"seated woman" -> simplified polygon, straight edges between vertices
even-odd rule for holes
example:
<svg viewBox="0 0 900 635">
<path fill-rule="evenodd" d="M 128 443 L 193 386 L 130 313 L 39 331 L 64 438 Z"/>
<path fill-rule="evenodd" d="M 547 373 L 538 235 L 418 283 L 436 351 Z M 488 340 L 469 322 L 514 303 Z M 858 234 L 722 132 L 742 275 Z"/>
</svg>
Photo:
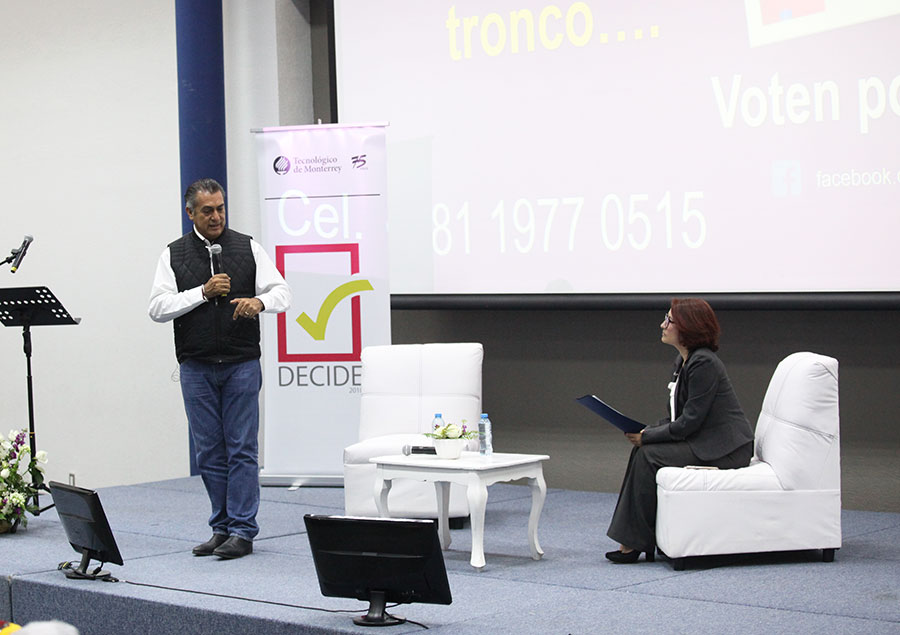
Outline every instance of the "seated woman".
<svg viewBox="0 0 900 635">
<path fill-rule="evenodd" d="M 753 432 L 735 394 L 723 364 L 715 353 L 718 349 L 719 323 L 710 305 L 701 298 L 674 299 L 661 325 L 661 341 L 678 349 L 670 392 L 669 416 L 637 433 L 625 435 L 634 446 L 627 468 L 617 504 L 607 535 L 621 544 L 619 550 L 609 552 L 605 556 L 615 563 L 634 563 L 643 550 L 649 562 L 653 560 L 656 545 L 655 528 L 657 503 L 656 472 L 660 467 L 696 465 L 728 469 L 748 466 L 753 452 Z"/>
</svg>

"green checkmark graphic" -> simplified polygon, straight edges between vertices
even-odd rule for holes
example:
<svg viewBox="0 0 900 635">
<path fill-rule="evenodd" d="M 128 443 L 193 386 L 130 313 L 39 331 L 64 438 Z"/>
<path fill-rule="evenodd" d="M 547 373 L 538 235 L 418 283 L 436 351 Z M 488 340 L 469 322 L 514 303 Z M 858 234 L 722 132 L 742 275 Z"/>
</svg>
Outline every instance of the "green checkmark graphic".
<svg viewBox="0 0 900 635">
<path fill-rule="evenodd" d="M 336 288 L 326 297 L 318 312 L 317 318 L 314 322 L 304 311 L 295 321 L 315 340 L 319 341 L 324 340 L 326 328 L 331 315 L 338 304 L 348 296 L 364 291 L 373 290 L 371 283 L 367 280 L 355 280 L 343 284 Z"/>
</svg>

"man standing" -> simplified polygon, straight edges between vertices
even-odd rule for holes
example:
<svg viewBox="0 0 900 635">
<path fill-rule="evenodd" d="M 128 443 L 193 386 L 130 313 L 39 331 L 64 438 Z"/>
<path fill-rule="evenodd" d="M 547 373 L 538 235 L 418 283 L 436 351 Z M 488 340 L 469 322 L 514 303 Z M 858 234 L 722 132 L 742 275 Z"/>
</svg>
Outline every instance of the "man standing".
<svg viewBox="0 0 900 635">
<path fill-rule="evenodd" d="M 182 392 L 200 474 L 211 503 L 212 538 L 192 549 L 196 556 L 216 555 L 222 558 L 239 558 L 252 552 L 252 542 L 259 530 L 256 520 L 260 497 L 258 467 L 259 394 L 261 384 L 259 312 L 285 312 L 291 302 L 291 290 L 261 246 L 250 237 L 226 228 L 224 189 L 214 179 L 202 179 L 190 185 L 185 194 L 186 213 L 194 225 L 193 230 L 167 246 L 158 262 L 149 305 L 149 316 L 156 322 L 174 321 L 174 335 Z"/>
</svg>

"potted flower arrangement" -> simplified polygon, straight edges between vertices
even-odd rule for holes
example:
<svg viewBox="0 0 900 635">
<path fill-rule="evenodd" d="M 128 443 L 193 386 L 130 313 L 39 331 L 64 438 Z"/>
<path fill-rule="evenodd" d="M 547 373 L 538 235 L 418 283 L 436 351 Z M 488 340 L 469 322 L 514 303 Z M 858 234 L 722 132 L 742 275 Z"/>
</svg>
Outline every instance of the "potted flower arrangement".
<svg viewBox="0 0 900 635">
<path fill-rule="evenodd" d="M 425 436 L 434 439 L 434 445 L 438 458 L 455 459 L 459 457 L 466 444 L 467 440 L 476 437 L 478 433 L 477 430 L 468 430 L 466 424 L 466 420 L 462 420 L 460 425 L 453 423 L 447 423 L 443 425 L 436 425 L 431 433 L 425 433 Z"/>
<path fill-rule="evenodd" d="M 9 432 L 8 438 L 0 438 L 0 533 L 15 532 L 19 525 L 27 526 L 26 512 L 34 514 L 37 510 L 34 497 L 44 482 L 43 465 L 47 460 L 45 452 L 39 451 L 36 456 L 31 456 L 31 451 L 25 430 Z"/>
</svg>

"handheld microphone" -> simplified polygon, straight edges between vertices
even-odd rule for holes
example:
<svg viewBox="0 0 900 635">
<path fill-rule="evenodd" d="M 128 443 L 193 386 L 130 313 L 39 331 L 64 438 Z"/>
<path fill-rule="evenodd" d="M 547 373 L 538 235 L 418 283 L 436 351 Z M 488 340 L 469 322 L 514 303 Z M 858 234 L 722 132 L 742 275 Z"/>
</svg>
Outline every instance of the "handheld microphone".
<svg viewBox="0 0 900 635">
<path fill-rule="evenodd" d="M 428 454 L 435 455 L 436 451 L 434 447 L 430 446 L 420 446 L 404 445 L 402 448 L 402 454 L 408 456 L 412 454 Z"/>
<path fill-rule="evenodd" d="M 15 257 L 11 266 L 11 272 L 15 273 L 23 260 L 29 246 L 33 240 L 33 236 L 26 234 L 24 237 L 22 245 L 18 249 L 13 251 Z"/>
<path fill-rule="evenodd" d="M 215 274 L 224 273 L 221 258 L 222 251 L 222 246 L 219 244 L 213 244 L 208 248 L 212 258 L 213 270 Z"/>
</svg>

